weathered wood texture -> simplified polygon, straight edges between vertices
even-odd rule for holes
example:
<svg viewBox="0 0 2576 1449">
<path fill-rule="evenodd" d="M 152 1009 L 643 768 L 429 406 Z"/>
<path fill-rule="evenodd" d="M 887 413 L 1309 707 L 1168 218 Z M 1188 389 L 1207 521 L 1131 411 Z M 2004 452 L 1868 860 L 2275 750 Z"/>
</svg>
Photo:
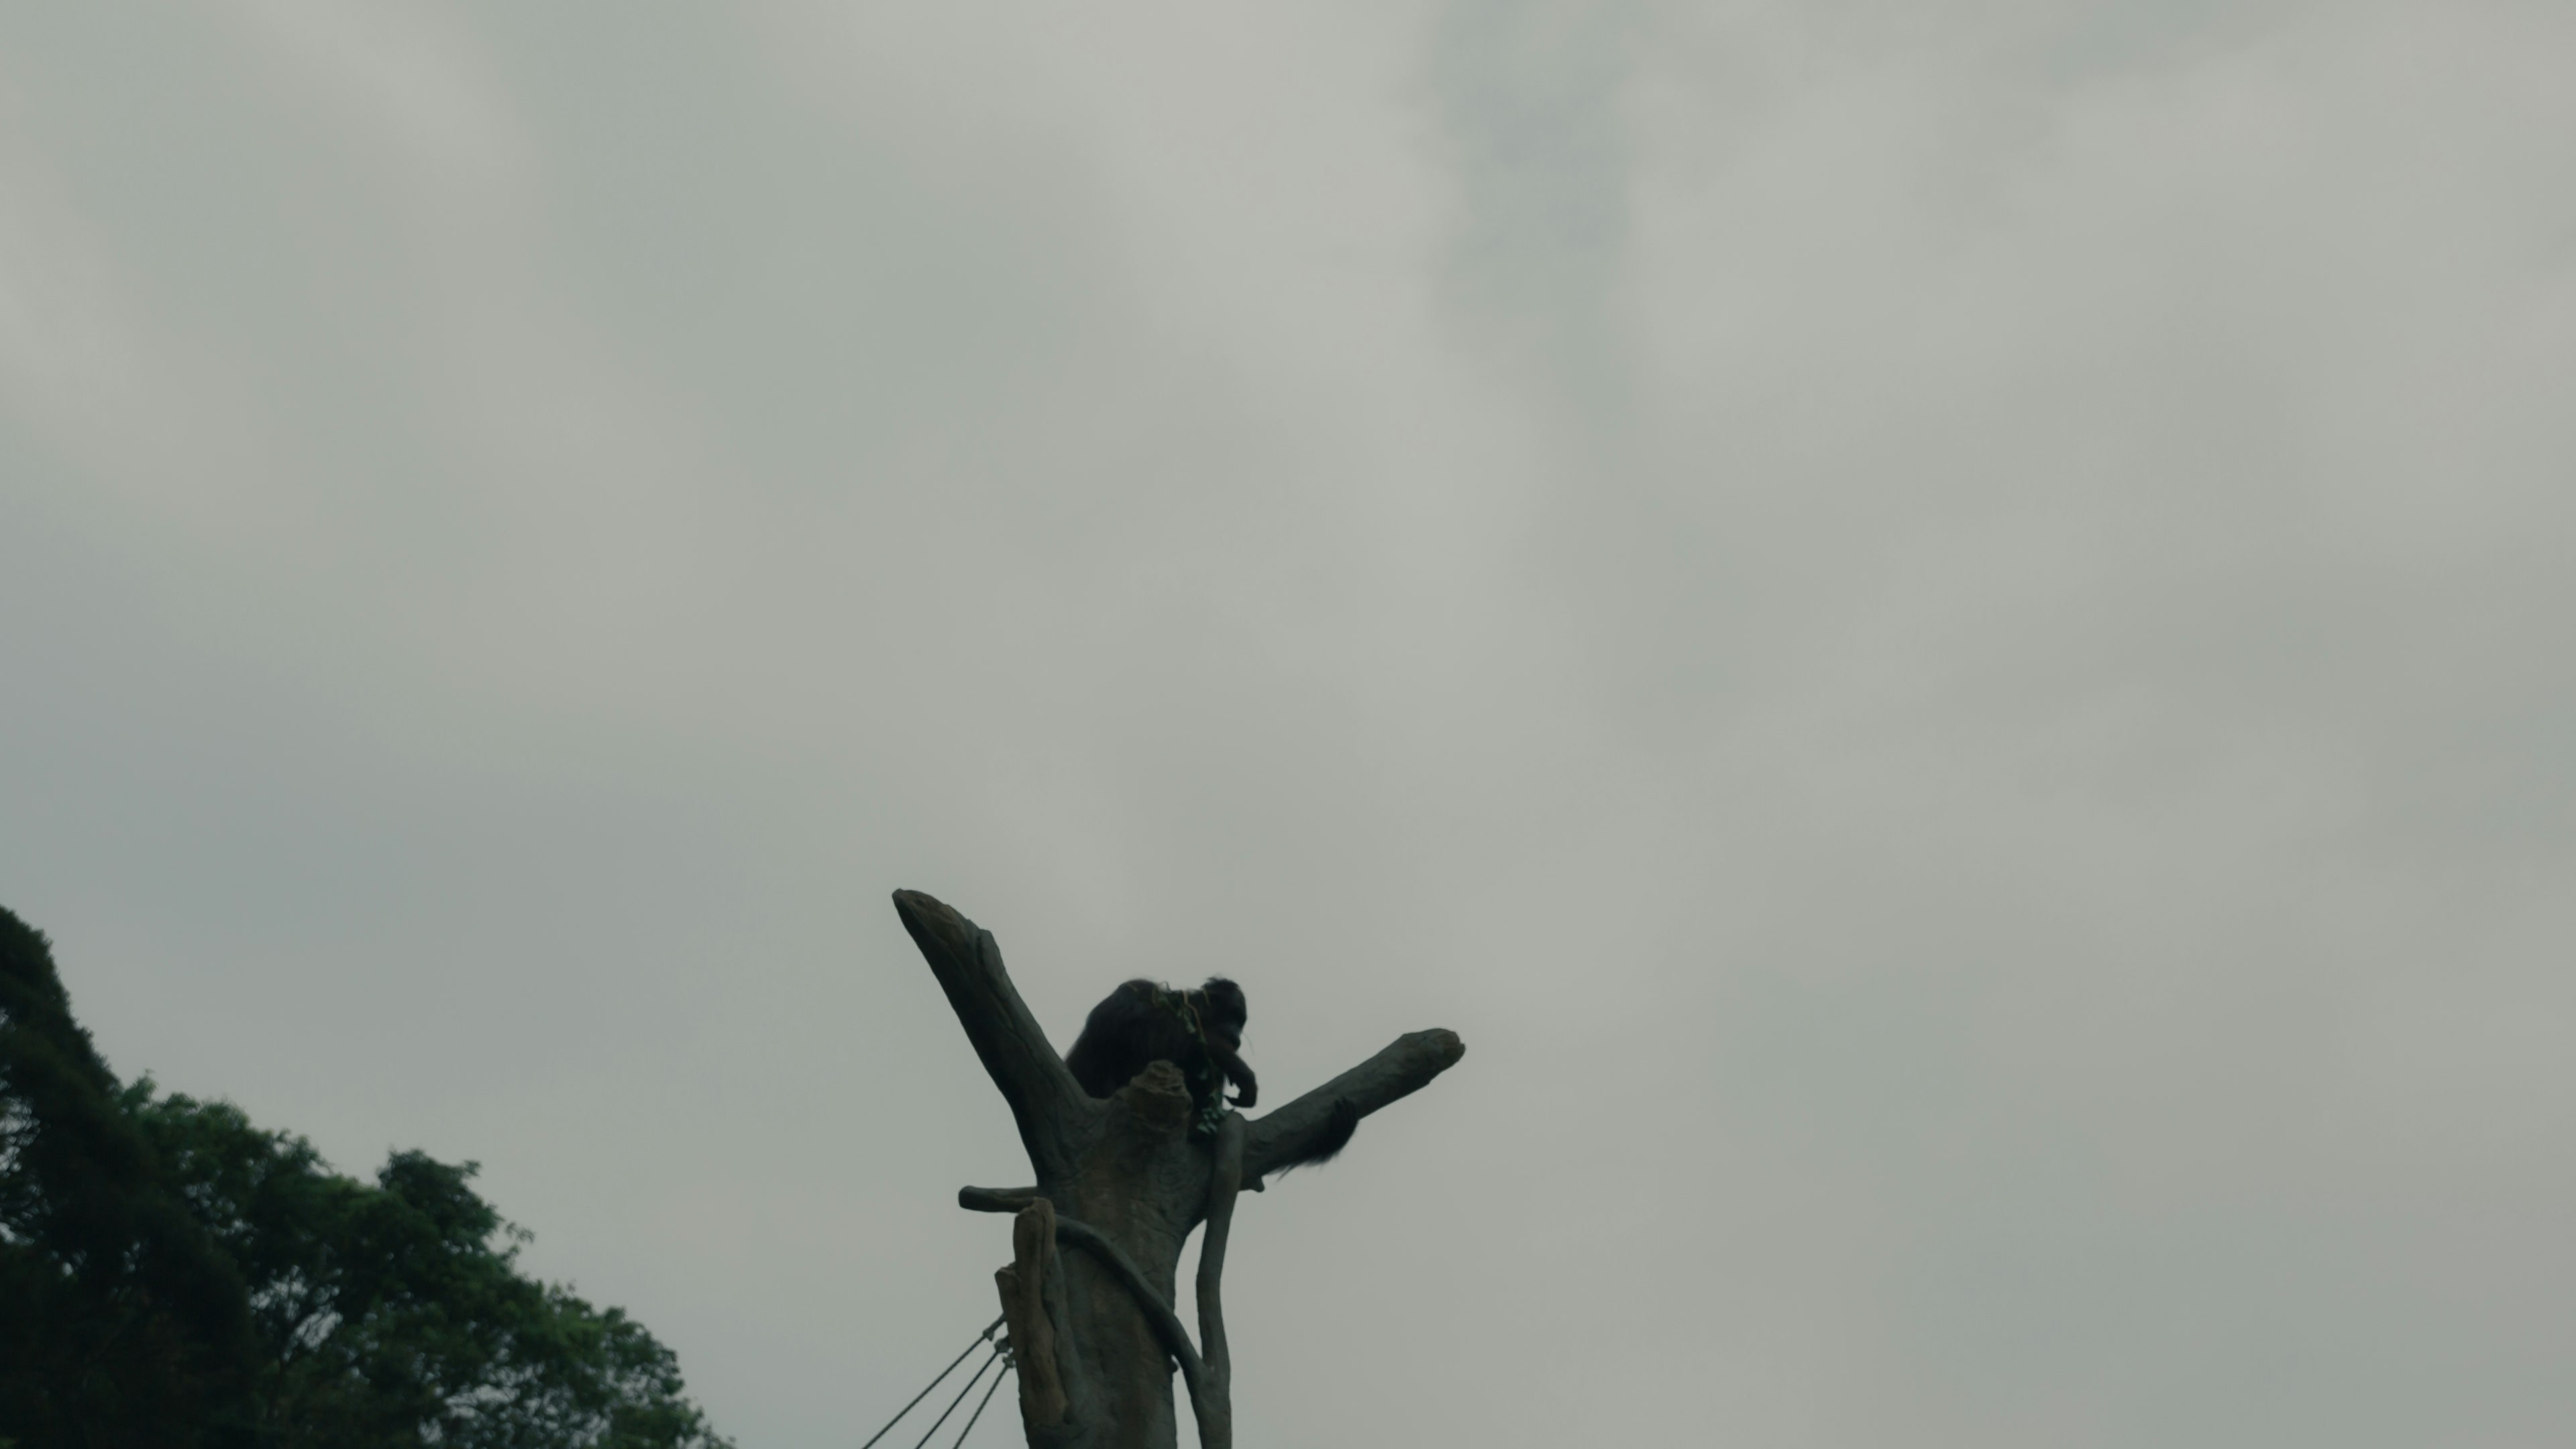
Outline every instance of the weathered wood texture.
<svg viewBox="0 0 2576 1449">
<path fill-rule="evenodd" d="M 998 1276 L 1022 1379 L 1023 1420 L 1029 1443 L 1039 1449 L 1174 1449 L 1178 1435 L 1170 1378 L 1176 1364 L 1190 1392 L 1202 1445 L 1231 1449 L 1231 1366 L 1223 1318 L 1221 1280 L 1238 1187 L 1261 1191 L 1264 1176 L 1298 1160 L 1331 1129 L 1337 1111 L 1365 1116 L 1421 1088 L 1464 1055 L 1460 1038 L 1444 1029 L 1411 1033 L 1330 1082 L 1251 1122 L 1233 1113 L 1208 1140 L 1190 1140 L 1191 1101 L 1177 1069 L 1159 1062 L 1108 1099 L 1084 1094 L 1012 985 L 993 936 L 930 895 L 897 890 L 893 901 L 995 1085 L 1009 1106 L 1038 1182 L 1020 1189 L 961 1188 L 961 1207 L 1016 1214 L 1014 1263 Z M 1193 1345 L 1176 1311 L 1176 1267 L 1188 1233 L 1204 1220 L 1209 1226 L 1195 1290 L 1200 1339 Z M 1065 1253 L 1038 1252 L 1029 1236 L 1048 1227 Z"/>
<path fill-rule="evenodd" d="M 1055 1255 L 1056 1222 L 1051 1202 L 1039 1197 L 1018 1212 L 1014 1225 L 1014 1263 L 996 1271 L 996 1279 L 1017 1374 L 1024 1428 L 1033 1442 L 1060 1430 L 1068 1409 L 1059 1366 L 1054 1328 L 1046 1310 L 1044 1294 Z"/>
</svg>

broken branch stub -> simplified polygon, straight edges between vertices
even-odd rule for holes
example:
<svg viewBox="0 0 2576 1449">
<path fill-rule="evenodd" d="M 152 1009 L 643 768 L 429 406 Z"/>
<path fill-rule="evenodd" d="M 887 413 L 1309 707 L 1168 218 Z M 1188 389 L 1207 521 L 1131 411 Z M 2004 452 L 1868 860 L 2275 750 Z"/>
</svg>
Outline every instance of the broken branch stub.
<svg viewBox="0 0 2576 1449">
<path fill-rule="evenodd" d="M 1009 1337 L 1012 1363 L 1017 1372 L 1024 1424 L 1034 1442 L 1041 1431 L 1055 1429 L 1066 1418 L 1067 1402 L 1057 1359 L 1054 1327 L 1045 1301 L 1055 1243 L 1056 1221 L 1052 1203 L 1040 1197 L 1019 1211 L 1014 1223 L 1014 1263 L 997 1271 L 996 1278 Z"/>
</svg>

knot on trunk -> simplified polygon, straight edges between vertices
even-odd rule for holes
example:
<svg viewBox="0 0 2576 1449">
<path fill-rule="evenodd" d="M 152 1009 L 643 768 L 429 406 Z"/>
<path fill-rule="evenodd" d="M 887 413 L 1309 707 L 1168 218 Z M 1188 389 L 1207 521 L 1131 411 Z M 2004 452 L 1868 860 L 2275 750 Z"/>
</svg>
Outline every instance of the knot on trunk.
<svg viewBox="0 0 2576 1449">
<path fill-rule="evenodd" d="M 1158 1137 L 1177 1137 L 1186 1131 L 1195 1104 L 1182 1072 L 1170 1061 L 1155 1061 L 1114 1095 L 1113 1100 L 1123 1105 L 1149 1136 Z"/>
</svg>

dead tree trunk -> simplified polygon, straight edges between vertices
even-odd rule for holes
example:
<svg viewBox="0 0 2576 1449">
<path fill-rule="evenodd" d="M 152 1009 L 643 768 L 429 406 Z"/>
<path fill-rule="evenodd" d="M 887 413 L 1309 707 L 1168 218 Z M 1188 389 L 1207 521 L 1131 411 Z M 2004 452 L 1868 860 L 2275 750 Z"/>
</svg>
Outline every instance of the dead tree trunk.
<svg viewBox="0 0 2576 1449">
<path fill-rule="evenodd" d="M 1187 1386 L 1203 1446 L 1231 1449 L 1231 1374 L 1219 1289 L 1237 1187 L 1261 1191 L 1264 1174 L 1296 1160 L 1335 1125 L 1338 1103 L 1363 1116 L 1420 1088 L 1464 1054 L 1460 1038 L 1444 1029 L 1410 1033 L 1358 1066 L 1253 1122 L 1231 1113 L 1207 1140 L 1191 1140 L 1192 1102 L 1177 1069 L 1159 1062 L 1109 1099 L 1092 1099 L 1075 1081 L 1010 982 L 993 936 L 931 896 L 897 890 L 894 902 L 992 1080 L 1010 1107 L 1036 1178 L 1034 1188 L 960 1190 L 961 1207 L 1016 1214 L 1013 1264 L 997 1276 L 1020 1377 L 1023 1423 L 1032 1449 L 1173 1449 L 1178 1439 L 1170 1377 L 1176 1364 Z M 1188 1233 L 1204 1220 L 1209 1228 L 1195 1290 L 1199 1335 L 1194 1344 L 1176 1312 L 1176 1266 Z"/>
</svg>

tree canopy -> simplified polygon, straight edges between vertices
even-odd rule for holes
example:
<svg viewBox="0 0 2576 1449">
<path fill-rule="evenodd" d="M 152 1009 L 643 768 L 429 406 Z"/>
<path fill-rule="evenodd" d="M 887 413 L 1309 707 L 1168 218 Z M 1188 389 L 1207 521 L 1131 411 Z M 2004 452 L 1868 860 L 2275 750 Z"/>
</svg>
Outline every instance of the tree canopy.
<svg viewBox="0 0 2576 1449">
<path fill-rule="evenodd" d="M 725 1444 L 686 1397 L 674 1354 L 628 1315 L 524 1275 L 516 1257 L 527 1238 L 472 1189 L 475 1166 L 396 1151 L 369 1183 L 334 1172 L 304 1138 L 255 1126 L 237 1107 L 117 1082 L 74 1017 L 42 934 L 0 909 L 0 1449 L 149 1444 L 217 1449 L 422 1445 L 501 1449 L 717 1449 Z"/>
</svg>

